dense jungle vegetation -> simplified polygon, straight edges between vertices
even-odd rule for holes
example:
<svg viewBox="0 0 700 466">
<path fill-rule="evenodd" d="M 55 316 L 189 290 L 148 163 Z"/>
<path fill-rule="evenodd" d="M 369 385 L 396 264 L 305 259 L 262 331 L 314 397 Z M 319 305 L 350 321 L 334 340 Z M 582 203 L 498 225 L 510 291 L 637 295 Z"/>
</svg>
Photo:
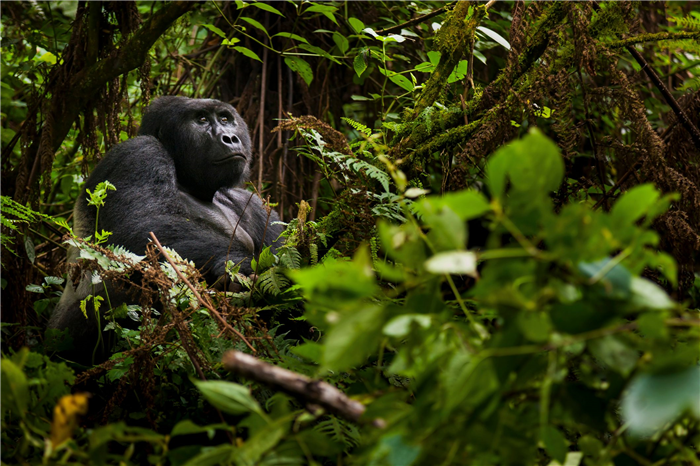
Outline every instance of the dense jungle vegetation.
<svg viewBox="0 0 700 466">
<path fill-rule="evenodd" d="M 2 464 L 313 465 L 434 465 L 651 466 L 700 465 L 700 127 L 700 5 L 692 2 L 493 2 L 261 2 L 256 1 L 152 2 L 19 1 L 2 3 L 2 345 Z M 285 247 L 258 255 L 254 277 L 231 274 L 242 286 L 236 293 L 212 290 L 188 261 L 151 247 L 143 257 L 106 243 L 107 232 L 86 240 L 73 236 L 73 205 L 88 174 L 110 148 L 136 135 L 144 107 L 160 95 L 214 98 L 233 104 L 249 124 L 255 157 L 249 189 L 260 194 L 287 224 Z M 88 354 L 110 353 L 84 366 L 64 356 L 76 342 L 45 326 L 67 280 L 76 280 L 82 271 L 92 271 L 95 284 L 107 279 L 127 284 L 142 275 L 136 304 L 114 306 L 91 298 L 104 311 L 100 326 L 115 344 L 87 349 Z M 65 263 L 68 244 L 81 248 L 78 264 Z M 110 203 L 110 190 L 93 193 L 95 202 Z"/>
</svg>

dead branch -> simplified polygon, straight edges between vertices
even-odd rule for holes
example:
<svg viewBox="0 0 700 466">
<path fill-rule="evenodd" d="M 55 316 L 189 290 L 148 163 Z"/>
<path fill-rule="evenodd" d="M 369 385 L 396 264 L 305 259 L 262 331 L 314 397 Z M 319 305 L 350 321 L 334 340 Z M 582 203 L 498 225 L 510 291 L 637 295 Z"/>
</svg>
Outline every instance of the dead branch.
<svg viewBox="0 0 700 466">
<path fill-rule="evenodd" d="M 150 235 L 157 247 L 161 253 L 171 265 L 180 279 L 188 286 L 200 304 L 207 308 L 215 318 L 217 318 L 223 326 L 233 332 L 237 336 L 254 352 L 257 352 L 248 341 L 241 333 L 231 326 L 226 321 L 220 313 L 214 309 L 212 305 L 202 297 L 185 276 L 180 271 L 172 259 L 166 252 L 153 232 L 150 232 Z"/>
<path fill-rule="evenodd" d="M 317 405 L 332 413 L 353 422 L 359 422 L 365 411 L 365 406 L 360 403 L 349 398 L 335 387 L 325 382 L 311 379 L 303 375 L 273 365 L 259 360 L 253 356 L 237 351 L 232 350 L 225 353 L 222 360 L 225 369 L 252 380 L 266 384 L 293 396 L 306 404 Z M 381 428 L 385 427 L 385 421 L 379 418 L 372 421 L 373 426 Z"/>
</svg>

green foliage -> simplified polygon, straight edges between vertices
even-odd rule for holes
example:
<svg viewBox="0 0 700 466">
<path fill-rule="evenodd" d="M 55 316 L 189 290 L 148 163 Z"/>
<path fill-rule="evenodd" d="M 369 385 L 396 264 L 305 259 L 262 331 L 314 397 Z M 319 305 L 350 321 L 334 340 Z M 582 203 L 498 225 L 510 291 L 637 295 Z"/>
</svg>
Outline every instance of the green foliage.
<svg viewBox="0 0 700 466">
<path fill-rule="evenodd" d="M 49 220 L 48 216 L 35 211 L 28 207 L 18 203 L 8 196 L 0 196 L 0 206 L 2 214 L 0 217 L 0 222 L 3 228 L 8 230 L 14 234 L 19 233 L 19 224 L 30 224 L 35 223 L 41 220 Z M 12 247 L 15 238 L 11 234 L 7 234 L 4 229 L 0 238 L 0 244 L 9 251 L 16 255 L 17 254 Z M 15 218 L 8 218 L 8 216 Z"/>
</svg>

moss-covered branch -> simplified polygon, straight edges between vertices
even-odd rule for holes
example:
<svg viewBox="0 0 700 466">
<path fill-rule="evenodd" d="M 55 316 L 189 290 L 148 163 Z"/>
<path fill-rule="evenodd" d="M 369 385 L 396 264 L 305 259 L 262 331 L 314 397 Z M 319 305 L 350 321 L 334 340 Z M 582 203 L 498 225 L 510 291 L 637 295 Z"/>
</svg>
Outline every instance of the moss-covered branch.
<svg viewBox="0 0 700 466">
<path fill-rule="evenodd" d="M 625 39 L 612 42 L 606 45 L 613 49 L 631 46 L 642 43 L 655 42 L 669 40 L 674 40 L 693 39 L 700 40 L 700 31 L 685 31 L 681 32 L 666 32 L 642 34 Z"/>
</svg>

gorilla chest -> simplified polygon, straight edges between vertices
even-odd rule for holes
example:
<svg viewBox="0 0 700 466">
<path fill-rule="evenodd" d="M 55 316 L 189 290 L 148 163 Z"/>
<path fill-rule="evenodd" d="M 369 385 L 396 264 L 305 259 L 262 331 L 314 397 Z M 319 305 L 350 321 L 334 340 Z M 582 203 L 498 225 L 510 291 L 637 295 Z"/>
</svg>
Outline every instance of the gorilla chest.
<svg viewBox="0 0 700 466">
<path fill-rule="evenodd" d="M 180 198 L 185 208 L 187 217 L 192 221 L 203 222 L 213 231 L 224 236 L 230 240 L 235 242 L 238 247 L 236 249 L 242 248 L 252 255 L 254 254 L 254 242 L 251 236 L 246 230 L 244 224 L 241 220 L 240 216 L 232 209 L 218 203 L 206 202 L 200 200 L 186 192 L 180 191 Z"/>
</svg>

